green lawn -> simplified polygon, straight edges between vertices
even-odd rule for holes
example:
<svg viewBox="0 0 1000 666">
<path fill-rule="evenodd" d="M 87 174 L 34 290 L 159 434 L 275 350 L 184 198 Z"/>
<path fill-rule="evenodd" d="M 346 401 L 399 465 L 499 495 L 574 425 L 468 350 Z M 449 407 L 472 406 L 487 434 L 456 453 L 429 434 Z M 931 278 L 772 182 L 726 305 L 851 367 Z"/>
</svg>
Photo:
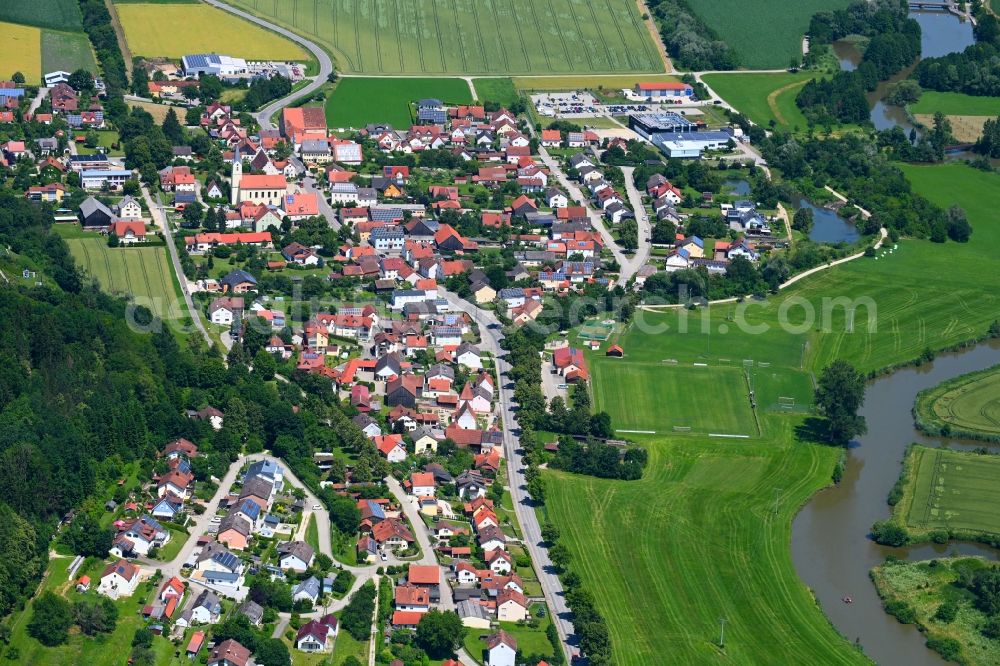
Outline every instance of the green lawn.
<svg viewBox="0 0 1000 666">
<path fill-rule="evenodd" d="M 960 649 L 960 660 L 954 661 L 972 666 L 985 666 L 1000 663 L 1000 642 L 985 637 L 981 630 L 988 617 L 974 605 L 973 594 L 962 586 L 960 577 L 995 563 L 979 558 L 962 558 L 952 557 L 920 562 L 889 562 L 872 570 L 872 578 L 883 601 L 903 602 L 915 611 L 917 627 L 929 638 L 956 640 Z M 952 601 L 959 607 L 954 621 L 946 622 L 933 618 L 943 601 Z"/>
<path fill-rule="evenodd" d="M 1000 502 L 1000 456 L 986 455 L 913 446 L 907 454 L 907 475 L 904 481 L 903 498 L 896 506 L 894 512 L 917 537 L 930 530 L 946 529 L 966 534 L 979 533 L 1000 534 L 1000 513 L 996 510 Z"/>
<path fill-rule="evenodd" d="M 318 534 L 318 527 L 316 521 L 316 517 L 314 513 L 310 513 L 309 522 L 306 528 L 305 539 L 307 544 L 308 544 L 313 548 L 315 552 L 320 552 L 320 548 Z"/>
<path fill-rule="evenodd" d="M 664 67 L 634 0 L 551 0 L 542 4 L 528 0 L 413 0 L 401 3 L 394 0 L 300 0 L 296 2 L 273 2 L 269 0 L 232 0 L 233 4 L 270 19 L 318 41 L 334 55 L 338 70 L 355 73 L 431 75 L 448 74 L 517 74 L 647 72 L 662 72 Z"/>
<path fill-rule="evenodd" d="M 502 78 L 481 78 L 473 79 L 473 84 L 476 90 L 477 95 L 477 99 L 484 102 L 489 101 L 498 103 L 504 106 L 510 106 L 517 100 L 519 96 L 517 91 L 514 86 L 512 79 L 508 77 Z"/>
<path fill-rule="evenodd" d="M 411 115 L 411 104 L 423 98 L 436 98 L 446 103 L 457 104 L 468 104 L 472 102 L 472 95 L 467 83 L 459 78 L 351 78 L 341 79 L 327 100 L 326 107 L 327 122 L 332 127 L 349 127 L 360 128 L 369 123 L 389 123 L 399 129 L 406 129 L 415 122 L 415 109 Z"/>
<path fill-rule="evenodd" d="M 915 410 L 918 426 L 934 434 L 944 431 L 954 436 L 989 439 L 1000 438 L 1000 367 L 994 367 L 960 376 L 920 393 L 916 399 Z"/>
<path fill-rule="evenodd" d="M 932 91 L 928 90 L 923 92 L 917 102 L 908 106 L 909 111 L 915 114 L 932 114 L 939 111 L 947 115 L 978 116 L 1000 116 L 1000 97 L 989 97 L 973 96 L 960 93 Z"/>
<path fill-rule="evenodd" d="M 537 609 L 545 607 L 541 604 L 532 604 L 530 609 L 532 614 L 538 621 L 537 627 L 532 627 L 511 622 L 500 622 L 500 628 L 513 636 L 517 640 L 518 651 L 526 655 L 540 655 L 544 657 L 551 657 L 553 653 L 552 646 L 545 633 L 548 626 L 551 622 L 551 618 L 548 613 L 542 618 L 537 618 Z M 468 653 L 481 661 L 486 647 L 484 637 L 491 633 L 476 629 L 468 629 L 463 644 Z"/>
<path fill-rule="evenodd" d="M 795 98 L 802 85 L 813 77 L 813 73 L 805 72 L 793 73 L 745 74 L 710 74 L 703 77 L 704 81 L 713 91 L 755 123 L 767 127 L 772 120 L 777 124 L 804 129 L 808 126 L 805 118 L 795 103 Z"/>
<path fill-rule="evenodd" d="M 738 53 L 741 66 L 751 69 L 773 69 L 788 67 L 791 57 L 802 58 L 802 39 L 808 28 L 811 17 L 818 12 L 846 7 L 850 0 L 801 0 L 791 3 L 766 0 L 699 0 L 688 5 L 698 16 Z"/>
<path fill-rule="evenodd" d="M 74 258 L 85 271 L 99 282 L 104 289 L 110 293 L 130 295 L 136 304 L 148 307 L 157 315 L 166 320 L 187 317 L 186 308 L 165 247 L 130 247 L 108 248 L 104 237 L 95 234 L 89 238 L 68 238 L 66 241 Z M 62 226 L 56 228 L 62 230 Z"/>
</svg>

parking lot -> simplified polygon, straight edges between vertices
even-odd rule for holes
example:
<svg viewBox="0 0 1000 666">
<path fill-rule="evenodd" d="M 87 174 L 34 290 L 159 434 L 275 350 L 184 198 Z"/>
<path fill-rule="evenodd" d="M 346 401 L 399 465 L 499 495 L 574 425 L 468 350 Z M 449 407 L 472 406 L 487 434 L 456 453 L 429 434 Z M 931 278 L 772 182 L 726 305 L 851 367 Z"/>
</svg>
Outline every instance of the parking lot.
<svg viewBox="0 0 1000 666">
<path fill-rule="evenodd" d="M 687 98 L 679 98 L 675 101 L 670 101 L 654 104 L 640 102 L 609 104 L 602 103 L 591 93 L 583 91 L 539 93 L 530 96 L 533 104 L 539 116 L 554 118 L 582 118 L 602 116 L 626 115 L 630 113 L 645 113 L 670 110 L 683 103 L 691 103 Z"/>
</svg>

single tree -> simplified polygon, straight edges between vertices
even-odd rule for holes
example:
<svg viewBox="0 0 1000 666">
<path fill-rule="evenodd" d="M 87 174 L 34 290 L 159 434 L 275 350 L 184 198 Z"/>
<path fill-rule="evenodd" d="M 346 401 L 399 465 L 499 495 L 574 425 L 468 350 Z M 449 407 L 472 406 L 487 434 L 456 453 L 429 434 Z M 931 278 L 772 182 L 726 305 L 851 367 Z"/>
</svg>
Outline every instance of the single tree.
<svg viewBox="0 0 1000 666">
<path fill-rule="evenodd" d="M 867 432 L 865 419 L 857 413 L 864 400 L 865 385 L 864 378 L 848 361 L 836 360 L 822 371 L 815 393 L 815 401 L 820 411 L 827 418 L 827 437 L 832 443 L 845 444 L 852 438 Z"/>
<path fill-rule="evenodd" d="M 808 207 L 802 207 L 795 212 L 792 223 L 792 228 L 801 231 L 807 235 L 812 229 L 814 218 L 814 211 Z"/>
<path fill-rule="evenodd" d="M 445 659 L 451 657 L 456 649 L 462 644 L 465 634 L 466 628 L 457 614 L 453 612 L 443 612 L 435 609 L 423 614 L 417 626 L 415 638 L 416 645 L 423 649 L 431 659 Z"/>
<path fill-rule="evenodd" d="M 70 602 L 50 591 L 46 591 L 36 599 L 32 605 L 32 616 L 27 626 L 28 633 L 44 645 L 51 647 L 62 644 L 67 640 L 69 630 L 73 623 L 73 611 Z"/>
</svg>

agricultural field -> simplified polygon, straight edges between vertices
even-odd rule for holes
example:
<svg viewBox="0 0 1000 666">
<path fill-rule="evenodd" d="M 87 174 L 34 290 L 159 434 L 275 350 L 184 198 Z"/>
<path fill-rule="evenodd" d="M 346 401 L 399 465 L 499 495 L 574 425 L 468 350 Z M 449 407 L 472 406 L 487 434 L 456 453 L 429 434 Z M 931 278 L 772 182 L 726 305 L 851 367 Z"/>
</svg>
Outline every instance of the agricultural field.
<svg viewBox="0 0 1000 666">
<path fill-rule="evenodd" d="M 41 81 L 42 73 L 41 48 L 41 40 L 42 30 L 36 27 L 0 22 L 0 33 L 4 34 L 6 46 L 3 58 L 3 71 L 0 75 L 6 78 L 11 76 L 15 72 L 21 72 L 29 83 L 37 83 Z"/>
<path fill-rule="evenodd" d="M 632 0 L 551 0 L 543 4 L 526 0 L 417 0 L 401 3 L 391 0 L 302 0 L 298 2 L 276 2 L 272 0 L 232 0 L 232 3 L 316 40 L 334 55 L 339 70 L 353 73 L 433 75 L 450 74 L 490 74 L 662 72 L 665 67 Z"/>
<path fill-rule="evenodd" d="M 728 44 L 739 54 L 741 66 L 748 69 L 775 69 L 788 67 L 791 57 L 802 58 L 802 39 L 808 28 L 811 17 L 817 12 L 845 7 L 849 4 L 849 0 L 802 0 L 792 3 L 781 3 L 768 0 L 702 0 L 690 4 L 691 9 Z"/>
<path fill-rule="evenodd" d="M 915 414 L 918 427 L 930 433 L 990 440 L 1000 440 L 1000 367 L 989 368 L 957 377 L 920 393 L 915 403 Z"/>
<path fill-rule="evenodd" d="M 947 661 L 974 666 L 985 666 L 1000 663 L 1000 642 L 987 638 L 981 631 L 988 618 L 975 604 L 975 595 L 964 587 L 961 581 L 993 563 L 978 557 L 948 557 L 928 561 L 914 562 L 902 561 L 888 562 L 871 570 L 871 577 L 881 598 L 886 603 L 905 604 L 913 611 L 916 625 L 929 640 L 949 639 L 957 642 L 958 653 Z M 957 605 L 957 614 L 950 623 L 934 617 L 939 608 L 947 600 Z"/>
<path fill-rule="evenodd" d="M 347 77 L 340 80 L 328 98 L 326 104 L 327 123 L 332 127 L 363 127 L 369 123 L 389 123 L 398 128 L 408 128 L 414 121 L 415 116 L 411 114 L 411 104 L 419 99 L 436 98 L 450 104 L 468 104 L 473 101 L 471 92 L 465 80 L 458 78 L 411 78 Z"/>
<path fill-rule="evenodd" d="M 744 74 L 710 74 L 703 77 L 704 82 L 719 96 L 755 123 L 766 127 L 773 121 L 780 125 L 805 129 L 807 125 L 807 121 L 795 103 L 795 97 L 802 86 L 812 78 L 812 74 L 804 72 L 794 73 Z"/>
<path fill-rule="evenodd" d="M 902 497 L 894 508 L 894 513 L 917 540 L 929 531 L 943 529 L 962 534 L 986 533 L 1000 536 L 1000 474 L 1000 456 L 913 446 L 908 452 L 904 467 Z"/>
<path fill-rule="evenodd" d="M 632 88 L 637 82 L 679 82 L 679 77 L 665 74 L 623 75 L 584 75 L 558 76 L 519 76 L 512 79 L 517 89 L 524 91 L 562 91 L 599 88 L 614 89 Z"/>
<path fill-rule="evenodd" d="M 222 53 L 236 57 L 260 60 L 307 60 L 308 56 L 298 45 L 276 34 L 245 21 L 225 11 L 203 4 L 178 3 L 174 4 L 152 3 L 135 4 L 125 3 L 115 7 L 124 30 L 129 49 L 134 55 L 178 58 L 186 54 L 210 52 Z"/>
<path fill-rule="evenodd" d="M 82 16 L 78 0 L 4 0 L 0 5 L 0 22 L 8 22 L 60 30 L 82 30 Z"/>
<path fill-rule="evenodd" d="M 74 258 L 88 274 L 98 280 L 104 290 L 113 294 L 122 294 L 132 297 L 136 304 L 145 306 L 162 319 L 175 319 L 186 316 L 183 301 L 164 247 L 132 247 L 108 248 L 103 237 L 88 238 L 67 238 L 66 242 Z"/>
<path fill-rule="evenodd" d="M 48 72 L 60 70 L 73 72 L 77 69 L 82 68 L 94 73 L 99 72 L 91 44 L 86 34 L 79 32 L 60 32 L 46 29 L 42 31 L 41 48 L 42 72 Z"/>
<path fill-rule="evenodd" d="M 791 522 L 800 505 L 828 482 L 839 452 L 833 448 L 795 440 L 794 429 L 800 417 L 765 416 L 770 441 L 735 441 L 693 437 L 636 437 L 649 453 L 649 462 L 641 481 L 612 481 L 546 470 L 546 516 L 561 529 L 560 543 L 565 543 L 573 555 L 573 570 L 580 574 L 608 624 L 617 666 L 643 666 L 662 662 L 663 654 L 670 654 L 670 663 L 793 664 L 865 664 L 869 661 L 834 631 L 793 569 L 789 540 Z M 726 652 L 718 650 L 719 617 L 726 617 Z"/>
</svg>

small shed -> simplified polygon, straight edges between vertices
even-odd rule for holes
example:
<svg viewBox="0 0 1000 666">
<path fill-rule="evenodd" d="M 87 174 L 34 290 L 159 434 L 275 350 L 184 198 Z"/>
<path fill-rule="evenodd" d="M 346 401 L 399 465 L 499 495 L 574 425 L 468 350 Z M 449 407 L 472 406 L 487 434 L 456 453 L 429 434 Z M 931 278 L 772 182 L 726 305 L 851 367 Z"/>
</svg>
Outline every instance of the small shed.
<svg viewBox="0 0 1000 666">
<path fill-rule="evenodd" d="M 624 357 L 624 352 L 622 347 L 616 344 L 609 347 L 606 351 L 606 356 L 618 358 Z"/>
</svg>

